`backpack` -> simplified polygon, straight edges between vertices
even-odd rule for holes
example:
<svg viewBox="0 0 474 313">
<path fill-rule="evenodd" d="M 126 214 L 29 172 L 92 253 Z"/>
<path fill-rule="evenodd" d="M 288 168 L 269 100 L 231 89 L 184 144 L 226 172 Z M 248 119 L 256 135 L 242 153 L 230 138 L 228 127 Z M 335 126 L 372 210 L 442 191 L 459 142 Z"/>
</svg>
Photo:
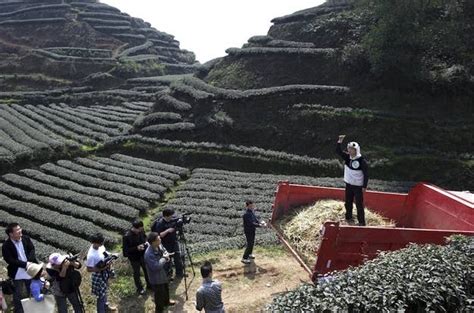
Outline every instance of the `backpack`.
<svg viewBox="0 0 474 313">
<path fill-rule="evenodd" d="M 77 291 L 82 281 L 82 277 L 79 271 L 78 271 L 74 269 L 68 269 L 68 271 L 66 277 L 59 281 L 60 290 L 65 294 L 69 294 Z"/>
</svg>

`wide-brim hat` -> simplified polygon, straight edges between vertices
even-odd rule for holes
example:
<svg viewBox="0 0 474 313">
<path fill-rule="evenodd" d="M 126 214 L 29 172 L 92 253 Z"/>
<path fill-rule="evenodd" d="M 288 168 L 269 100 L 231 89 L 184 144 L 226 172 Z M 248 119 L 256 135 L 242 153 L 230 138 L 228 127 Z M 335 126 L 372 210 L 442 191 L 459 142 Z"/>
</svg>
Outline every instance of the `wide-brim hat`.
<svg viewBox="0 0 474 313">
<path fill-rule="evenodd" d="M 30 263 L 27 267 L 26 271 L 29 276 L 33 278 L 34 277 L 43 269 L 43 265 L 45 264 L 41 263 L 37 264 L 38 263 Z"/>
<path fill-rule="evenodd" d="M 52 253 L 49 257 L 48 259 L 50 264 L 53 265 L 61 265 L 64 261 L 66 258 L 66 256 L 59 253 Z"/>
</svg>

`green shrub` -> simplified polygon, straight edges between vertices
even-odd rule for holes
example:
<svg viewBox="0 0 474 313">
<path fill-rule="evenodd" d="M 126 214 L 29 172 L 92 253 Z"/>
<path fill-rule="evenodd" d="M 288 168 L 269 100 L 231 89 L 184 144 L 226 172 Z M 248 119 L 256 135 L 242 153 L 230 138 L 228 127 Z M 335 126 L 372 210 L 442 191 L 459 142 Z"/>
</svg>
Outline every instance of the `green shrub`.
<svg viewBox="0 0 474 313">
<path fill-rule="evenodd" d="M 139 76 L 162 75 L 164 74 L 164 66 L 160 63 L 155 60 L 150 59 L 150 60 L 143 62 L 138 63 L 133 61 L 122 60 L 113 68 L 112 73 L 121 77 L 127 78 Z"/>
<path fill-rule="evenodd" d="M 455 64 L 467 65 L 472 61 L 472 54 L 467 53 L 472 50 L 473 45 L 472 34 L 472 1 L 458 0 L 445 1 L 441 0 L 430 1 L 420 0 L 402 0 L 398 1 L 384 0 L 367 0 L 362 2 L 361 8 L 373 11 L 375 24 L 365 36 L 362 43 L 367 52 L 371 67 L 371 71 L 383 84 L 394 87 L 416 88 L 416 84 L 429 80 L 429 72 L 435 67 L 449 68 Z"/>
<path fill-rule="evenodd" d="M 295 290 L 275 298 L 269 309 L 274 312 L 392 312 L 396 311 L 411 312 L 427 311 L 432 312 L 472 312 L 474 306 L 472 302 L 474 282 L 473 270 L 474 266 L 474 240 L 463 237 L 453 237 L 451 242 L 447 246 L 427 245 L 413 245 L 398 251 L 381 253 L 379 257 L 358 268 L 352 268 L 329 276 L 316 285 L 303 285 Z"/>
</svg>

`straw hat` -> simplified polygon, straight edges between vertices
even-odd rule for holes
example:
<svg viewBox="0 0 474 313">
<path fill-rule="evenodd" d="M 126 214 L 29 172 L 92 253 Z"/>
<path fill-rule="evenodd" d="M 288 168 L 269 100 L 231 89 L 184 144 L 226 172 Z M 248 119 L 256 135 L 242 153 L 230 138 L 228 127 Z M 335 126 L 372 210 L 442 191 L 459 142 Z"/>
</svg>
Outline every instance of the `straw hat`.
<svg viewBox="0 0 474 313">
<path fill-rule="evenodd" d="M 27 270 L 27 274 L 33 278 L 34 277 L 42 270 L 44 264 L 42 263 L 38 264 L 34 263 L 30 263 L 27 267 L 26 272 Z"/>
</svg>

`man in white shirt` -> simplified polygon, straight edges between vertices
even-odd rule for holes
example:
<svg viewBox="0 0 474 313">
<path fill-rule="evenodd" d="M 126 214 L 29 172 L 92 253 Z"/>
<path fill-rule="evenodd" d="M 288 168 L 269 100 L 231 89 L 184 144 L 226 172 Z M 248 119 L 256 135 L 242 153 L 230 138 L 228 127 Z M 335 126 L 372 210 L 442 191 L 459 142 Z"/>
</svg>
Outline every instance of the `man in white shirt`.
<svg viewBox="0 0 474 313">
<path fill-rule="evenodd" d="M 31 278 L 26 271 L 28 264 L 32 263 L 39 263 L 36 258 L 34 245 L 29 237 L 22 234 L 22 229 L 18 223 L 10 223 L 7 226 L 5 231 L 9 238 L 5 242 L 2 247 L 2 255 L 7 264 L 8 276 L 14 280 L 15 290 L 13 295 L 14 309 L 14 313 L 23 313 L 23 308 L 21 304 L 21 299 L 28 296 L 30 288 Z"/>
<path fill-rule="evenodd" d="M 86 262 L 87 271 L 92 273 L 92 294 L 97 297 L 97 313 L 106 313 L 107 309 L 112 311 L 117 309 L 107 303 L 108 280 L 110 277 L 110 265 L 101 266 L 100 264 L 105 258 L 105 253 L 106 251 L 104 245 L 105 237 L 99 233 L 92 236 L 90 240 L 92 244 L 88 251 Z"/>
</svg>

